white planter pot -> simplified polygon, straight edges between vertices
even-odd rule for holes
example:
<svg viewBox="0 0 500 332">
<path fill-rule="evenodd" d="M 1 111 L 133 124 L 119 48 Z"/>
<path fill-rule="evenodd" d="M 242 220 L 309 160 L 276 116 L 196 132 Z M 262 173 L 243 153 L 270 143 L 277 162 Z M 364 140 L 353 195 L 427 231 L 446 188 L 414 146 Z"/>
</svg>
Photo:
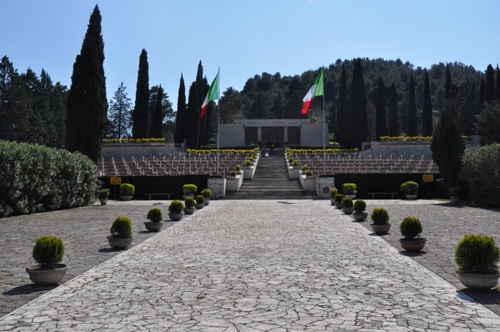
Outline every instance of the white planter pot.
<svg viewBox="0 0 500 332">
<path fill-rule="evenodd" d="M 498 280 L 500 275 L 499 273 L 490 273 L 486 274 L 476 273 L 468 273 L 457 271 L 458 276 L 461 283 L 468 288 L 478 290 L 488 290 L 494 287 L 498 284 Z"/>
<path fill-rule="evenodd" d="M 111 235 L 107 237 L 110 246 L 116 249 L 121 249 L 119 250 L 127 249 L 131 244 L 133 239 L 132 237 L 124 238 L 119 238 Z"/>
<path fill-rule="evenodd" d="M 401 245 L 404 250 L 411 252 L 417 252 L 419 251 L 425 246 L 426 240 L 425 238 L 417 238 L 409 239 L 403 238 L 399 240 Z"/>
<path fill-rule="evenodd" d="M 26 271 L 29 275 L 30 279 L 35 283 L 41 285 L 55 285 L 61 283 L 65 275 L 68 267 L 64 264 L 56 264 L 56 269 L 47 269 L 43 270 L 38 267 L 40 266 L 34 266 L 30 268 L 26 268 Z"/>
</svg>

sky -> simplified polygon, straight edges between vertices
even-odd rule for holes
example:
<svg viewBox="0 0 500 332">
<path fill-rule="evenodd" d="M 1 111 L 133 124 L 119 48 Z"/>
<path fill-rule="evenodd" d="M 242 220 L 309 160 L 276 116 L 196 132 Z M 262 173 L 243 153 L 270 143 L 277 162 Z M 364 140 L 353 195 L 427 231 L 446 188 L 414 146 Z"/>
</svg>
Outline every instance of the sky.
<svg viewBox="0 0 500 332">
<path fill-rule="evenodd" d="M 112 97 L 122 81 L 130 98 L 134 103 L 140 52 L 146 48 L 149 65 L 149 86 L 162 84 L 175 108 L 181 72 L 184 76 L 187 91 L 196 74 L 198 63 L 202 61 L 205 76 L 211 83 L 220 67 L 220 82 L 221 94 L 228 86 L 240 91 L 248 79 L 264 72 L 272 74 L 293 75 L 335 63 L 336 59 L 373 58 L 408 61 L 417 67 L 428 68 L 437 63 L 461 62 L 483 72 L 489 64 L 496 66 L 500 61 L 500 1 L 496 0 L 144 0 L 140 1 L 124 0 L 0 0 L 0 57 L 6 55 L 20 73 L 30 68 L 38 74 L 44 69 L 54 81 L 70 87 L 73 64 L 80 51 L 91 13 L 97 3 L 101 13 L 105 58 L 104 67 L 108 100 Z"/>
</svg>

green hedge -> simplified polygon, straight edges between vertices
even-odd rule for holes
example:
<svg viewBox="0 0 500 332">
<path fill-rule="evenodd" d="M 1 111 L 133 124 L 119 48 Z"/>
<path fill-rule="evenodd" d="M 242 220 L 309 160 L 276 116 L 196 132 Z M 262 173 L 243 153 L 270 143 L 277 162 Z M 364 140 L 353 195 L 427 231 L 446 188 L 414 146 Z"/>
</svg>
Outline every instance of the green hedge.
<svg viewBox="0 0 500 332">
<path fill-rule="evenodd" d="M 97 166 L 87 157 L 79 153 L 70 153 L 66 150 L 50 148 L 34 144 L 0 141 L 0 217 L 16 214 L 25 214 L 65 208 L 77 207 L 91 203 L 95 198 L 95 194 L 98 187 L 97 179 L 98 173 Z"/>
</svg>

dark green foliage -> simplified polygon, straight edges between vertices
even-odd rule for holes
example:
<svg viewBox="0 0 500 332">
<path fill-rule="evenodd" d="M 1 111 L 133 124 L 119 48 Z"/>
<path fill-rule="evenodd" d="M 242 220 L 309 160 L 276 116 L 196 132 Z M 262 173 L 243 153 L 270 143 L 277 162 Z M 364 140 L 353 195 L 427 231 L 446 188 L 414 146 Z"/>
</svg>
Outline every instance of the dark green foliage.
<svg viewBox="0 0 500 332">
<path fill-rule="evenodd" d="M 149 130 L 149 119 L 150 119 L 148 107 L 149 103 L 149 67 L 147 57 L 147 53 L 144 48 L 141 52 L 139 64 L 135 104 L 132 116 L 133 125 L 132 126 L 132 138 L 147 138 Z"/>
<path fill-rule="evenodd" d="M 389 136 L 399 136 L 400 134 L 400 130 L 399 115 L 397 103 L 397 94 L 394 82 L 393 81 L 390 88 L 389 109 L 388 132 Z"/>
<path fill-rule="evenodd" d="M 342 207 L 345 208 L 353 208 L 353 200 L 350 198 L 343 198 L 341 202 Z"/>
<path fill-rule="evenodd" d="M 179 200 L 173 200 L 169 206 L 168 210 L 170 213 L 177 214 L 182 213 L 182 212 L 184 208 L 184 204 Z"/>
<path fill-rule="evenodd" d="M 330 198 L 335 199 L 335 198 L 338 193 L 338 189 L 335 187 L 331 187 L 329 188 Z"/>
<path fill-rule="evenodd" d="M 353 206 L 356 213 L 361 213 L 365 211 L 366 209 L 366 202 L 363 200 L 359 199 L 355 201 Z"/>
<path fill-rule="evenodd" d="M 414 195 L 418 194 L 418 183 L 413 181 L 407 181 L 403 183 L 402 182 L 400 189 L 403 194 L 408 195 Z"/>
<path fill-rule="evenodd" d="M 455 255 L 455 261 L 458 267 L 459 271 L 469 273 L 493 273 L 498 272 L 499 249 L 495 244 L 493 237 L 484 235 L 474 234 L 466 234 L 459 242 L 456 248 Z"/>
<path fill-rule="evenodd" d="M 91 16 L 80 54 L 76 58 L 73 68 L 72 82 L 68 97 L 66 125 L 66 148 L 71 152 L 78 151 L 87 156 L 95 162 L 100 158 L 102 140 L 105 133 L 105 128 L 107 121 L 107 102 L 104 69 L 103 67 L 104 57 L 104 44 L 101 33 L 101 16 L 97 4 Z"/>
<path fill-rule="evenodd" d="M 126 88 L 123 84 L 123 82 L 121 82 L 119 87 L 115 92 L 114 96 L 109 105 L 108 120 L 108 126 L 106 136 L 109 138 L 125 138 L 130 136 L 131 122 L 131 102 L 126 92 Z"/>
<path fill-rule="evenodd" d="M 419 219 L 414 217 L 409 216 L 404 218 L 400 224 L 400 231 L 403 236 L 408 239 L 412 239 L 419 235 L 422 231 L 422 227 L 421 223 Z"/>
<path fill-rule="evenodd" d="M 347 148 L 361 148 L 362 142 L 366 140 L 368 136 L 367 109 L 367 101 L 365 89 L 365 85 L 363 75 L 363 68 L 361 59 L 358 59 L 354 65 L 352 82 L 350 94 L 347 99 L 346 106 L 346 129 L 345 133 L 346 137 L 344 146 Z"/>
<path fill-rule="evenodd" d="M 61 262 L 64 255 L 65 248 L 63 241 L 59 237 L 55 236 L 42 236 L 37 239 L 32 251 L 32 256 L 40 265 L 40 269 L 54 269 L 56 265 Z"/>
<path fill-rule="evenodd" d="M 343 194 L 346 195 L 355 195 L 357 192 L 357 185 L 354 183 L 345 183 L 342 185 L 343 189 Z"/>
<path fill-rule="evenodd" d="M 490 103 L 495 100 L 496 100 L 495 77 L 494 70 L 491 64 L 487 67 L 486 73 L 485 88 L 485 99 L 486 103 Z"/>
<path fill-rule="evenodd" d="M 415 90 L 415 86 L 414 79 L 413 75 L 410 76 L 409 90 L 409 94 L 408 119 L 408 128 L 407 135 L 411 137 L 419 135 L 418 134 L 418 129 L 417 110 Z"/>
<path fill-rule="evenodd" d="M 480 114 L 476 117 L 476 121 L 475 130 L 477 135 L 480 136 L 481 144 L 484 145 L 500 142 L 500 102 L 494 101 L 493 102 L 485 104 L 483 109 Z"/>
<path fill-rule="evenodd" d="M 461 134 L 467 136 L 471 136 L 475 134 L 474 129 L 474 124 L 476 120 L 476 117 L 480 108 L 478 107 L 479 99 L 479 95 L 478 90 L 477 81 L 472 79 L 467 79 L 459 86 L 459 90 L 456 99 L 458 122 Z"/>
<path fill-rule="evenodd" d="M 132 196 L 135 192 L 135 186 L 129 183 L 122 183 L 120 186 L 120 195 L 125 196 Z"/>
<path fill-rule="evenodd" d="M 128 238 L 132 236 L 132 224 L 131 220 L 127 217 L 123 216 L 118 216 L 113 222 L 111 227 L 110 228 L 110 232 L 113 237 L 122 238 Z"/>
<path fill-rule="evenodd" d="M 382 77 L 380 76 L 379 78 L 377 91 L 376 108 L 376 140 L 379 140 L 381 136 L 388 136 L 387 121 L 385 106 L 384 83 Z"/>
<path fill-rule="evenodd" d="M 337 203 L 341 203 L 344 198 L 344 195 L 340 194 L 336 194 L 335 197 L 335 202 Z"/>
<path fill-rule="evenodd" d="M 422 116 L 422 136 L 432 136 L 433 132 L 433 118 L 432 113 L 431 92 L 429 78 L 427 71 L 425 71 L 424 82 L 424 90 Z"/>
<path fill-rule="evenodd" d="M 194 184 L 186 184 L 182 186 L 183 194 L 184 195 L 189 195 L 194 196 L 196 193 L 198 189 L 198 187 Z"/>
<path fill-rule="evenodd" d="M 156 223 L 160 222 L 163 218 L 163 217 L 161 209 L 157 208 L 153 208 L 149 210 L 147 214 L 147 219 L 153 222 L 157 222 Z"/>
<path fill-rule="evenodd" d="M 184 142 L 186 132 L 185 125 L 186 110 L 187 112 L 186 106 L 185 85 L 182 73 L 181 75 L 178 93 L 177 110 L 175 124 L 174 143 L 179 144 L 185 143 Z"/>
<path fill-rule="evenodd" d="M 150 128 L 150 137 L 155 138 L 163 138 L 163 109 L 162 105 L 163 97 L 163 90 L 160 85 L 157 91 L 155 101 L 155 106 L 152 115 L 152 120 Z"/>
<path fill-rule="evenodd" d="M 200 204 L 204 203 L 204 196 L 200 194 L 201 195 L 197 195 L 195 198 L 195 200 L 197 204 Z"/>
<path fill-rule="evenodd" d="M 201 193 L 205 198 L 210 198 L 212 194 L 212 191 L 210 189 L 206 188 L 202 190 Z M 240 168 L 241 170 L 241 167 Z"/>
<path fill-rule="evenodd" d="M 106 188 L 104 188 L 99 191 L 99 197 L 101 198 L 105 198 L 109 197 L 110 193 L 110 189 Z"/>
<path fill-rule="evenodd" d="M 345 145 L 346 115 L 346 105 L 348 92 L 347 89 L 347 83 L 346 76 L 345 67 L 346 66 L 342 65 L 341 74 L 340 73 L 339 94 L 337 104 L 337 130 L 335 134 L 335 138 L 341 145 Z"/>
<path fill-rule="evenodd" d="M 76 207 L 89 204 L 93 202 L 98 187 L 97 182 L 98 169 L 95 163 L 85 156 L 79 153 L 70 153 L 66 150 L 50 148 L 34 144 L 0 141 L 0 217 L 16 214 L 24 214 L 66 208 Z"/>
<path fill-rule="evenodd" d="M 194 207 L 195 203 L 194 199 L 190 197 L 186 198 L 184 203 L 186 207 Z"/>
<path fill-rule="evenodd" d="M 449 67 L 449 65 L 447 65 L 446 68 L 445 88 L 445 100 L 452 97 L 452 82 L 451 71 Z"/>
<path fill-rule="evenodd" d="M 485 206 L 500 207 L 500 144 L 498 143 L 482 147 L 471 148 L 466 150 L 462 159 L 463 165 L 460 174 L 460 179 L 467 182 L 469 193 L 469 197 L 472 201 L 481 206 Z"/>
<path fill-rule="evenodd" d="M 372 220 L 375 225 L 383 225 L 388 223 L 389 219 L 389 215 L 386 209 L 382 208 L 377 208 L 373 209 L 371 214 L 370 216 Z"/>
<path fill-rule="evenodd" d="M 500 101 L 500 70 L 498 65 L 497 64 L 496 73 L 496 99 L 499 103 Z"/>
<path fill-rule="evenodd" d="M 196 84 L 197 83 L 193 82 L 190 87 L 189 91 L 188 102 L 188 106 L 186 114 L 186 142 L 187 148 L 197 148 L 198 146 L 199 133 L 200 121 L 200 110 L 201 106 L 198 102 L 197 95 L 197 89 Z"/>
</svg>

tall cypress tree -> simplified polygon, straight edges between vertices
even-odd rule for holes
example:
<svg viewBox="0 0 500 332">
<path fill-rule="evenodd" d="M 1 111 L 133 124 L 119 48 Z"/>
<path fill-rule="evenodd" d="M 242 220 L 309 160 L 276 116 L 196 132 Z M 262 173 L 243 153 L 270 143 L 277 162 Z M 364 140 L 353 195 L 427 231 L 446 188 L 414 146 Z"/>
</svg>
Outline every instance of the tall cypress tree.
<svg viewBox="0 0 500 332">
<path fill-rule="evenodd" d="M 363 68 L 361 59 L 357 59 L 354 65 L 351 92 L 347 99 L 346 108 L 346 133 L 345 131 L 346 141 L 345 146 L 348 148 L 356 148 L 360 149 L 364 140 L 366 140 L 368 135 L 367 114 L 367 102 L 363 72 Z"/>
<path fill-rule="evenodd" d="M 381 76 L 379 76 L 377 92 L 376 107 L 376 139 L 379 140 L 381 136 L 388 136 L 387 123 L 385 106 L 384 85 L 383 80 Z"/>
<path fill-rule="evenodd" d="M 201 106 L 198 102 L 198 95 L 197 91 L 196 82 L 193 82 L 189 89 L 188 99 L 188 103 L 186 115 L 186 142 L 187 148 L 193 149 L 198 147 L 199 134 L 200 114 L 200 108 Z"/>
<path fill-rule="evenodd" d="M 132 138 L 147 138 L 149 129 L 149 113 L 148 109 L 149 103 L 149 81 L 147 53 L 145 49 L 143 49 L 140 56 L 137 85 L 136 92 L 135 106 L 132 115 L 133 126 L 132 129 Z"/>
<path fill-rule="evenodd" d="M 101 16 L 97 5 L 96 5 L 90 19 L 87 31 L 82 46 L 80 54 L 76 58 L 73 68 L 72 82 L 68 97 L 66 125 L 66 148 L 70 151 L 79 151 L 95 161 L 100 157 L 102 140 L 104 136 L 107 117 L 107 102 L 104 70 L 103 66 L 104 58 L 104 44 L 101 33 Z"/>
<path fill-rule="evenodd" d="M 182 73 L 181 75 L 178 93 L 177 109 L 176 116 L 175 128 L 174 137 L 174 143 L 179 144 L 185 143 L 184 142 L 186 130 L 185 132 L 186 101 L 185 90 L 185 85 Z"/>
<path fill-rule="evenodd" d="M 493 67 L 489 64 L 486 71 L 485 93 L 485 102 L 490 103 L 496 99 L 495 80 L 495 76 Z"/>
<path fill-rule="evenodd" d="M 485 80 L 482 78 L 480 82 L 479 96 L 479 100 L 477 114 L 481 113 L 482 109 L 483 110 L 485 102 L 485 95 L 486 87 Z"/>
<path fill-rule="evenodd" d="M 346 118 L 345 120 L 347 93 L 347 85 L 345 67 L 346 66 L 342 65 L 341 74 L 340 73 L 339 92 L 337 110 L 337 122 L 336 126 L 337 130 L 336 135 L 336 141 L 340 143 L 341 145 L 345 145 L 345 136 Z"/>
<path fill-rule="evenodd" d="M 417 136 L 418 135 L 418 131 L 417 108 L 416 104 L 415 85 L 414 80 L 413 73 L 410 77 L 409 91 L 408 122 L 408 131 L 407 135 L 411 137 L 413 136 Z"/>
<path fill-rule="evenodd" d="M 397 93 L 394 82 L 391 85 L 390 89 L 389 106 L 389 113 L 388 132 L 389 136 L 395 137 L 400 135 L 399 114 L 397 104 Z"/>
<path fill-rule="evenodd" d="M 422 121 L 422 136 L 432 136 L 433 132 L 432 111 L 431 95 L 428 72 L 425 71 L 424 84 L 424 98 L 423 102 Z"/>
<path fill-rule="evenodd" d="M 156 96 L 156 101 L 152 116 L 152 120 L 150 130 L 150 137 L 155 138 L 163 138 L 163 89 L 160 84 L 160 86 L 157 91 Z"/>
<path fill-rule="evenodd" d="M 449 98 L 450 98 L 451 94 L 452 82 L 451 76 L 451 72 L 448 64 L 446 67 L 445 87 L 445 100 Z"/>
</svg>

